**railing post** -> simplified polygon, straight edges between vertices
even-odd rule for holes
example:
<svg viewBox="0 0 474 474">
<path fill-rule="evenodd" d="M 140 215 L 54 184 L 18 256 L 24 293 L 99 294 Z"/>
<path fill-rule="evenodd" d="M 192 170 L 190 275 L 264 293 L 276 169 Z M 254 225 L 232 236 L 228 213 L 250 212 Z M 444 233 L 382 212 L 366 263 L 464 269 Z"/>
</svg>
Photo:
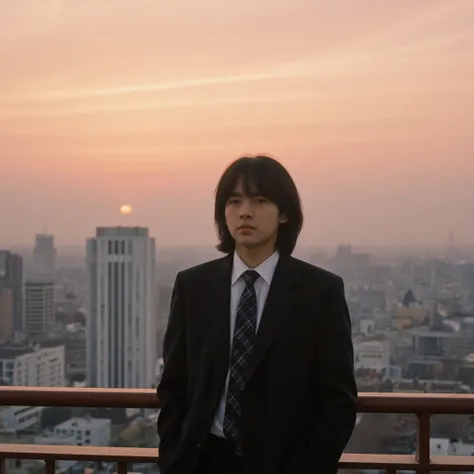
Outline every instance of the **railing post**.
<svg viewBox="0 0 474 474">
<path fill-rule="evenodd" d="M 0 474 L 6 474 L 6 459 L 2 457 L 0 457 Z"/>
<path fill-rule="evenodd" d="M 418 472 L 421 474 L 428 474 L 430 471 L 429 464 L 430 466 L 430 414 L 426 413 L 418 413 L 417 416 L 418 420 L 417 443 L 416 458 L 420 466 Z"/>
<path fill-rule="evenodd" d="M 117 464 L 117 474 L 127 474 L 128 470 L 128 466 L 127 462 L 120 462 L 118 463 Z"/>
<path fill-rule="evenodd" d="M 56 470 L 56 463 L 55 459 L 46 459 L 45 462 L 45 474 L 55 474 Z"/>
</svg>

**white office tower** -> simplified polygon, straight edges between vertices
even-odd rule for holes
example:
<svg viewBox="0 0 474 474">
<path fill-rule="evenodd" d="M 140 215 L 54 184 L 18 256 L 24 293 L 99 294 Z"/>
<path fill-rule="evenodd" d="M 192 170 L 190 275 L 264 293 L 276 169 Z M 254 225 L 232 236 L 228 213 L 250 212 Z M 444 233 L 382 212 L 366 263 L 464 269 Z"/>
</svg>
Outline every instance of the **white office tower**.
<svg viewBox="0 0 474 474">
<path fill-rule="evenodd" d="M 56 263 L 57 252 L 54 243 L 54 236 L 47 234 L 37 234 L 35 238 L 35 245 L 33 253 L 34 263 L 34 273 L 36 277 L 43 277 L 48 280 L 54 280 Z"/>
<path fill-rule="evenodd" d="M 89 300 L 87 320 L 87 377 L 89 386 L 105 388 L 150 388 L 155 382 L 156 348 L 155 271 L 155 240 L 149 237 L 148 228 L 138 227 L 101 227 L 96 229 L 96 237 L 87 240 L 87 267 Z"/>
</svg>

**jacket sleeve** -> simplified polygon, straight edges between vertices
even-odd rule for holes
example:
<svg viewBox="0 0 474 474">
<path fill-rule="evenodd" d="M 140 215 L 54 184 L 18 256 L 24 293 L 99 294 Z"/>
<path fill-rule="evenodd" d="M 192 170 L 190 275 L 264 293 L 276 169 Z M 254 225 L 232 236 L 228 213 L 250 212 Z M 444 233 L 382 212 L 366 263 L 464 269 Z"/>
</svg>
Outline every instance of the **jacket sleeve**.
<svg viewBox="0 0 474 474">
<path fill-rule="evenodd" d="M 307 466 L 312 466 L 312 472 L 329 473 L 337 472 L 339 460 L 352 434 L 355 425 L 357 413 L 356 405 L 357 401 L 357 391 L 354 372 L 354 358 L 350 317 L 344 293 L 344 285 L 341 278 L 337 277 L 330 285 L 325 306 L 325 311 L 322 315 L 317 344 L 315 362 L 315 385 L 318 389 L 314 402 L 314 416 L 312 423 L 310 439 L 301 444 L 293 453 L 289 460 L 286 473 L 306 472 Z"/>
<path fill-rule="evenodd" d="M 177 448 L 181 435 L 181 427 L 184 416 L 187 386 L 186 327 L 186 300 L 182 274 L 178 272 L 172 293 L 170 313 L 168 324 L 164 338 L 163 351 L 164 366 L 160 383 L 157 388 L 157 394 L 161 408 L 158 419 L 159 451 L 159 464 L 164 466 L 173 456 L 173 451 Z"/>
</svg>

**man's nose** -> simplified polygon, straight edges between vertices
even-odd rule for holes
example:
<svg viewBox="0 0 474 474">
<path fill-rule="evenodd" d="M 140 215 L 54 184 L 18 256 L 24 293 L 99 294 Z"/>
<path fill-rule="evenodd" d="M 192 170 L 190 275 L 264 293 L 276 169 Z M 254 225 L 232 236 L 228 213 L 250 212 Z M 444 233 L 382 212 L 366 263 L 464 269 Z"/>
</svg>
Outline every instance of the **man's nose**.
<svg viewBox="0 0 474 474">
<path fill-rule="evenodd" d="M 250 203 L 246 201 L 244 201 L 241 206 L 240 211 L 240 217 L 243 218 L 248 218 L 252 216 L 252 209 Z"/>
</svg>

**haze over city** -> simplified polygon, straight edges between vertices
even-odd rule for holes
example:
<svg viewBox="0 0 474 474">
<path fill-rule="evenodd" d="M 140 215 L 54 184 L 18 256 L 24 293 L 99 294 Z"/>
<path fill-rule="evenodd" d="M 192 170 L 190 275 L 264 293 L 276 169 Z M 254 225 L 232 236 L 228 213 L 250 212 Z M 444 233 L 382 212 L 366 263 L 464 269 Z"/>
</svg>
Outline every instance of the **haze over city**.
<svg viewBox="0 0 474 474">
<path fill-rule="evenodd" d="M 212 217 L 213 187 L 227 163 L 243 154 L 269 153 L 282 161 L 294 177 L 302 193 L 306 221 L 300 244 L 410 245 L 446 243 L 450 231 L 458 244 L 474 243 L 474 159 L 474 83 L 474 2 L 468 0 L 444 1 L 385 1 L 245 0 L 231 5 L 213 0 L 194 2 L 151 0 L 93 2 L 19 0 L 4 3 L 0 20 L 0 69 L 9 72 L 0 76 L 0 148 L 2 184 L 0 199 L 1 244 L 7 246 L 31 244 L 35 232 L 53 232 L 58 246 L 81 246 L 97 225 L 147 225 L 159 245 L 215 245 Z M 134 212 L 124 217 L 119 211 L 120 205 L 133 205 Z"/>
</svg>

